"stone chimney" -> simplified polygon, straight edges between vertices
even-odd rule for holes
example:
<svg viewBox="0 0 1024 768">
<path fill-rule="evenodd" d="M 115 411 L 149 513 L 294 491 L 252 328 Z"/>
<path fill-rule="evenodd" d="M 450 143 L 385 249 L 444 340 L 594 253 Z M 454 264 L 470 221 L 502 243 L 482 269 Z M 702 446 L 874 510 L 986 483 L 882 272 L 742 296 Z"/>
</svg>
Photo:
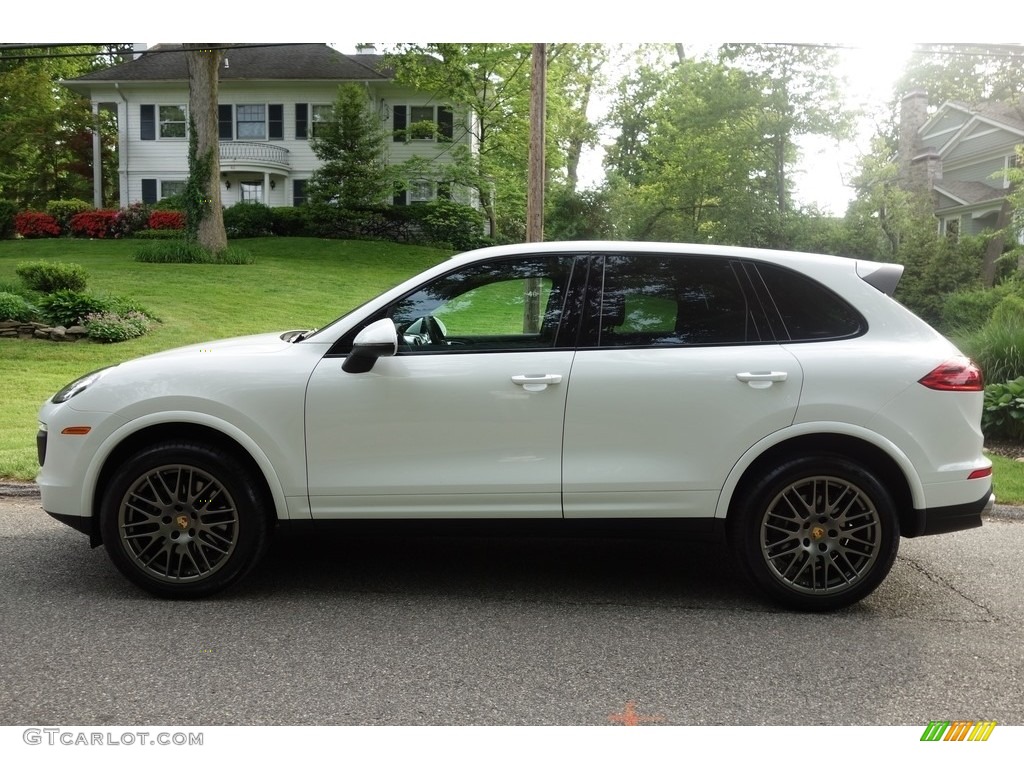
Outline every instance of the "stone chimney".
<svg viewBox="0 0 1024 768">
<path fill-rule="evenodd" d="M 920 131 L 928 119 L 928 96 L 924 90 L 915 90 L 906 94 L 901 101 L 898 143 L 898 166 L 900 187 L 911 190 L 931 191 L 935 181 L 942 178 L 941 159 L 934 147 L 923 147 Z"/>
</svg>

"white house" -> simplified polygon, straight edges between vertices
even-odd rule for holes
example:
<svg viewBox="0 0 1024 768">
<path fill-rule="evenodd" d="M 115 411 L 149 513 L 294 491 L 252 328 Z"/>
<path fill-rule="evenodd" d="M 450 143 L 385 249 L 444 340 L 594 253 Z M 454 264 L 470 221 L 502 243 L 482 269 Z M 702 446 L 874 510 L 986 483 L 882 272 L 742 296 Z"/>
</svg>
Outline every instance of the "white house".
<svg viewBox="0 0 1024 768">
<path fill-rule="evenodd" d="M 461 144 L 475 150 L 471 122 L 473 115 L 395 82 L 382 57 L 368 47 L 348 56 L 324 44 L 238 44 L 225 51 L 220 71 L 219 92 L 221 195 L 224 206 L 254 200 L 274 207 L 304 204 L 307 180 L 320 163 L 309 144 L 324 120 L 328 120 L 341 83 L 358 83 L 366 88 L 368 102 L 391 137 L 385 150 L 387 162 L 397 164 L 420 155 L 435 166 L 452 161 L 452 148 Z M 102 108 L 117 110 L 120 198 L 122 206 L 137 202 L 152 203 L 183 190 L 188 174 L 188 82 L 185 55 L 180 44 L 162 44 L 136 54 L 133 60 L 74 79 L 63 81 L 63 85 L 90 98 L 94 114 Z M 473 203 L 472 193 L 420 178 L 395 194 L 393 204 L 404 205 L 450 195 L 460 202 Z M 100 163 L 94 166 L 94 205 L 102 206 Z M 404 130 L 425 121 L 435 122 L 436 131 Z M 99 156 L 100 141 L 94 137 L 94 158 Z"/>
</svg>

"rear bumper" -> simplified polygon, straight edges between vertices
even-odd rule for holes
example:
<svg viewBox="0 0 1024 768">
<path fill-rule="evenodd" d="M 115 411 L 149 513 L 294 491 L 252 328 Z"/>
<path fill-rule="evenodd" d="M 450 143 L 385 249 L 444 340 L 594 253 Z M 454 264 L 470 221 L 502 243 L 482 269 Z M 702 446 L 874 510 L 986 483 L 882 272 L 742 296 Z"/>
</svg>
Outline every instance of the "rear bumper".
<svg viewBox="0 0 1024 768">
<path fill-rule="evenodd" d="M 908 538 L 945 533 L 979 527 L 982 525 L 982 515 L 991 511 L 995 503 L 995 495 L 989 490 L 977 501 L 964 504 L 926 509 L 915 509 L 900 514 L 900 534 Z"/>
</svg>

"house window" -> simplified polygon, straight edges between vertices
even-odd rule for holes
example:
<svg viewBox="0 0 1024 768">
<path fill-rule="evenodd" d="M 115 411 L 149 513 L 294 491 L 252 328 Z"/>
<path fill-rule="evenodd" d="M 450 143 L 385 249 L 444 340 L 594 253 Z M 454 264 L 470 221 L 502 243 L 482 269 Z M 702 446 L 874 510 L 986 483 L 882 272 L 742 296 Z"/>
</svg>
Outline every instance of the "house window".
<svg viewBox="0 0 1024 768">
<path fill-rule="evenodd" d="M 252 181 L 246 182 L 244 181 L 240 183 L 240 199 L 242 203 L 251 202 L 255 202 L 259 203 L 263 202 L 262 181 Z"/>
<path fill-rule="evenodd" d="M 186 115 L 186 107 L 183 105 L 161 105 L 159 108 L 159 134 L 160 138 L 186 138 L 186 128 L 187 124 Z"/>
<path fill-rule="evenodd" d="M 333 121 L 333 106 L 329 104 L 313 104 L 311 107 L 311 138 L 317 138 L 322 136 L 325 125 Z"/>
<path fill-rule="evenodd" d="M 435 193 L 434 183 L 422 180 L 416 180 L 411 183 L 409 187 L 409 203 L 413 204 L 430 202 L 434 199 Z"/>
<path fill-rule="evenodd" d="M 297 179 L 293 181 L 293 206 L 298 206 L 305 205 L 307 201 L 306 190 L 307 180 L 301 180 Z"/>
<path fill-rule="evenodd" d="M 960 230 L 960 221 L 959 217 L 954 217 L 943 220 L 943 232 L 947 239 L 953 242 L 957 242 L 959 240 Z"/>
<path fill-rule="evenodd" d="M 452 110 L 447 107 L 395 105 L 392 110 L 394 137 L 395 142 L 418 141 L 430 141 L 447 142 L 453 139 L 454 120 Z"/>
<path fill-rule="evenodd" d="M 164 199 L 176 195 L 184 194 L 186 181 L 182 180 L 165 180 L 160 182 L 160 199 Z"/>
<path fill-rule="evenodd" d="M 241 104 L 235 106 L 236 120 L 236 136 L 238 140 L 266 139 L 266 109 L 264 104 Z"/>
</svg>

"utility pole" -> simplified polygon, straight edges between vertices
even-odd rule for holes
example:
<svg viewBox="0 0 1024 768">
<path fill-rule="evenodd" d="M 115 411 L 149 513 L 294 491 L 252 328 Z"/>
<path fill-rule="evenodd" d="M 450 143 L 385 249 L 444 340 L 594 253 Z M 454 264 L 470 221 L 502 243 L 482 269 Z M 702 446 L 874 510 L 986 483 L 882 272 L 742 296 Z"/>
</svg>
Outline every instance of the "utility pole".
<svg viewBox="0 0 1024 768">
<path fill-rule="evenodd" d="M 529 146 L 526 236 L 527 242 L 543 242 L 545 163 L 546 43 L 535 43 L 532 49 L 530 116 L 530 137 Z M 536 277 L 526 280 L 524 303 L 524 333 L 539 333 L 541 324 L 540 285 Z"/>
</svg>

